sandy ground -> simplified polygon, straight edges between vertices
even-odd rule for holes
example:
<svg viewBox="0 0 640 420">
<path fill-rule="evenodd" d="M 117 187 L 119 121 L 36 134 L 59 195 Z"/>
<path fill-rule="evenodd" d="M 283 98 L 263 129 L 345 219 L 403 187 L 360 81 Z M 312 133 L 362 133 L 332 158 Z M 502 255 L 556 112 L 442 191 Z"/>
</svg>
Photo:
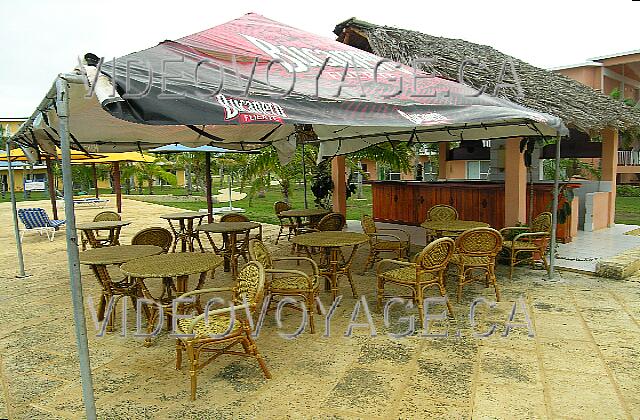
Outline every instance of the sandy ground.
<svg viewBox="0 0 640 420">
<path fill-rule="evenodd" d="M 114 332 L 97 339 L 88 311 L 89 341 L 99 419 L 192 418 L 341 418 L 639 418 L 640 360 L 640 283 L 608 280 L 563 272 L 561 282 L 543 282 L 542 271 L 520 268 L 509 282 L 505 266 L 497 269 L 503 300 L 493 308 L 479 304 L 474 330 L 469 323 L 470 304 L 476 296 L 494 300 L 493 290 L 477 285 L 467 286 L 462 302 L 454 305 L 455 319 L 433 322 L 433 333 L 450 333 L 448 338 L 424 337 L 418 334 L 400 339 L 389 338 L 388 333 L 405 329 L 400 308 L 392 311 L 392 323 L 386 327 L 381 313 L 375 311 L 375 277 L 372 271 L 362 274 L 367 248 L 359 250 L 354 267 L 356 286 L 368 301 L 377 335 L 371 338 L 369 328 L 356 327 L 352 337 L 344 337 L 356 302 L 345 280 L 340 286 L 344 299 L 332 319 L 330 335 L 324 336 L 324 319 L 316 318 L 317 334 L 305 333 L 293 341 L 282 338 L 278 332 L 291 332 L 299 325 L 300 312 L 286 311 L 282 329 L 278 328 L 271 313 L 257 342 L 274 378 L 266 381 L 254 361 L 224 356 L 200 372 L 198 401 L 188 401 L 188 371 L 175 371 L 174 341 L 165 333 L 148 349 L 134 336 L 131 323 L 126 338 Z M 83 412 L 67 272 L 64 231 L 52 242 L 31 233 L 24 242 L 26 268 L 31 277 L 18 280 L 9 203 L 0 204 L 0 240 L 0 320 L 1 377 L 0 418 L 82 418 Z M 167 226 L 160 216 L 176 209 L 125 199 L 123 219 L 133 222 L 122 233 L 121 242 L 125 245 L 136 231 L 149 226 Z M 525 308 L 518 307 L 516 321 L 525 322 L 525 311 L 532 321 L 534 337 L 529 337 L 525 327 L 517 327 L 506 337 L 502 336 L 512 307 L 522 297 Z M 99 298 L 100 290 L 90 271 L 82 266 L 84 297 Z M 272 242 L 276 227 L 264 225 L 268 246 L 278 255 L 288 255 L 290 247 L 286 241 L 276 247 Z M 220 269 L 208 287 L 230 284 L 230 277 Z M 99 210 L 87 208 L 77 210 L 78 221 L 90 221 Z M 496 332 L 488 338 L 475 338 L 473 332 L 487 331 L 495 322 Z M 320 296 L 327 307 L 331 296 L 323 291 Z M 452 297 L 455 285 L 453 277 L 447 283 Z M 28 204 L 50 209 L 45 201 Z M 358 323 L 366 322 L 361 312 Z"/>
</svg>

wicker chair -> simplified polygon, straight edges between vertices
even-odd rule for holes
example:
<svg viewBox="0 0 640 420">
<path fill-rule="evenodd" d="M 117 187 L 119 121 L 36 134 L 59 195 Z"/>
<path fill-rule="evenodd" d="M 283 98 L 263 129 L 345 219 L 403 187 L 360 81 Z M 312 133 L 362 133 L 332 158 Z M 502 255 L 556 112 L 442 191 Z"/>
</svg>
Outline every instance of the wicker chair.
<svg viewBox="0 0 640 420">
<path fill-rule="evenodd" d="M 251 240 L 249 246 L 249 252 L 251 260 L 260 262 L 265 269 L 265 273 L 270 274 L 271 278 L 266 281 L 266 290 L 268 295 L 275 296 L 286 296 L 301 297 L 304 301 L 309 317 L 309 325 L 311 334 L 315 332 L 314 319 L 313 317 L 314 313 L 315 300 L 319 293 L 319 270 L 314 260 L 306 257 L 272 257 L 269 251 L 261 241 Z M 311 266 L 313 273 L 307 274 L 299 270 L 276 268 L 274 262 L 284 261 L 307 262 Z"/>
<path fill-rule="evenodd" d="M 361 220 L 361 225 L 364 233 L 369 236 L 369 244 L 370 248 L 368 257 L 364 269 L 365 271 L 376 262 L 380 260 L 379 254 L 384 253 L 395 253 L 398 259 L 408 258 L 411 241 L 409 233 L 400 229 L 384 228 L 386 229 L 377 229 L 375 222 L 371 216 L 367 215 L 362 215 Z M 392 231 L 401 232 L 404 238 L 394 234 L 386 233 Z"/>
<path fill-rule="evenodd" d="M 93 222 L 112 221 L 121 221 L 121 215 L 113 211 L 104 211 L 99 213 L 94 217 Z M 86 246 L 90 241 L 82 231 L 81 237 L 82 251 L 86 250 Z M 100 236 L 96 232 L 95 236 L 96 240 L 102 244 L 108 244 L 109 238 Z"/>
<path fill-rule="evenodd" d="M 249 230 L 243 237 L 238 234 L 236 241 L 236 249 L 235 254 L 243 257 L 246 263 L 248 260 L 248 244 L 250 240 L 255 239 L 262 241 L 262 225 L 260 225 L 257 234 L 252 235 Z M 248 222 L 250 221 L 248 217 L 242 214 L 234 213 L 229 213 L 221 216 L 220 222 Z M 229 243 L 229 234 L 223 233 L 222 235 L 224 243 Z"/>
<path fill-rule="evenodd" d="M 282 211 L 290 210 L 291 206 L 286 202 L 282 201 L 279 201 L 274 204 L 275 213 L 279 221 L 280 227 L 275 243 L 277 245 L 280 238 L 286 236 L 288 240 L 295 234 L 296 228 L 296 224 L 291 217 L 283 216 L 279 216 Z M 285 228 L 289 232 L 284 234 Z"/>
<path fill-rule="evenodd" d="M 384 259 L 379 262 L 376 270 L 377 280 L 377 303 L 380 310 L 384 298 L 393 297 L 398 295 L 385 295 L 385 285 L 389 283 L 411 289 L 411 295 L 399 296 L 413 300 L 418 307 L 421 323 L 424 319 L 424 309 L 423 305 L 425 288 L 436 285 L 442 298 L 447 296 L 444 281 L 447 266 L 454 250 L 454 241 L 450 238 L 440 238 L 427 245 L 417 256 L 414 262 L 408 262 L 388 259 Z M 447 305 L 450 315 L 453 316 L 453 310 L 451 304 L 447 298 Z M 389 265 L 402 266 L 386 271 L 382 270 Z"/>
<path fill-rule="evenodd" d="M 315 232 L 326 231 L 342 231 L 346 224 L 346 220 L 345 216 L 339 213 L 331 213 L 326 215 L 320 220 L 315 228 L 307 227 L 298 229 L 297 234 L 303 234 Z M 294 247 L 294 249 L 298 255 L 303 251 L 303 248 L 298 246 L 299 247 Z M 306 252 L 311 253 L 317 253 L 319 249 L 315 248 L 310 249 L 312 250 L 306 250 Z M 344 260 L 344 256 L 342 259 Z"/>
<path fill-rule="evenodd" d="M 507 253 L 509 257 L 510 269 L 510 279 L 512 278 L 514 266 L 518 264 L 525 263 L 541 262 L 549 273 L 549 266 L 547 262 L 545 254 L 547 253 L 551 235 L 552 216 L 550 212 L 543 212 L 536 217 L 532 222 L 530 227 L 525 226 L 507 227 L 500 230 L 503 240 L 503 248 Z M 518 260 L 518 254 L 526 253 L 523 259 Z M 514 232 L 522 232 L 513 236 Z"/>
<path fill-rule="evenodd" d="M 426 221 L 443 221 L 458 220 L 459 216 L 457 211 L 454 207 L 447 205 L 442 204 L 438 204 L 431 207 L 427 212 L 427 216 Z M 426 234 L 426 244 L 437 238 L 436 232 L 427 229 Z M 445 231 L 443 236 L 454 237 L 457 235 L 452 232 L 448 235 Z"/>
<path fill-rule="evenodd" d="M 457 267 L 458 278 L 457 297 L 458 303 L 461 297 L 463 286 L 476 281 L 485 281 L 486 286 L 493 285 L 495 292 L 497 301 L 500 301 L 500 294 L 496 279 L 495 271 L 496 257 L 502 247 L 502 238 L 500 234 L 497 230 L 490 228 L 482 227 L 468 230 L 463 233 L 455 240 L 456 250 L 451 259 L 451 264 Z M 480 276 L 476 275 L 479 271 L 483 274 Z"/>
<path fill-rule="evenodd" d="M 195 400 L 196 396 L 198 372 L 219 356 L 223 354 L 228 354 L 256 358 L 266 378 L 270 379 L 271 375 L 253 339 L 250 320 L 244 317 L 247 308 L 253 317 L 257 317 L 257 313 L 260 309 L 264 294 L 265 274 L 264 269 L 259 262 L 250 262 L 239 272 L 235 288 L 217 288 L 197 290 L 183 294 L 181 298 L 208 293 L 231 291 L 232 295 L 233 306 L 208 311 L 193 318 L 180 319 L 177 323 L 177 333 L 184 335 L 178 338 L 176 344 L 176 369 L 181 369 L 183 350 L 187 353 L 189 360 L 191 387 L 191 401 Z M 199 356 L 204 353 L 210 353 L 209 357 L 201 363 Z M 232 348 L 238 344 L 242 345 L 242 350 Z M 227 314 L 234 310 L 234 318 Z"/>
<path fill-rule="evenodd" d="M 161 227 L 150 227 L 142 230 L 136 233 L 131 242 L 132 245 L 154 245 L 163 248 L 164 253 L 167 253 L 173 243 L 173 237 L 170 231 Z"/>
</svg>

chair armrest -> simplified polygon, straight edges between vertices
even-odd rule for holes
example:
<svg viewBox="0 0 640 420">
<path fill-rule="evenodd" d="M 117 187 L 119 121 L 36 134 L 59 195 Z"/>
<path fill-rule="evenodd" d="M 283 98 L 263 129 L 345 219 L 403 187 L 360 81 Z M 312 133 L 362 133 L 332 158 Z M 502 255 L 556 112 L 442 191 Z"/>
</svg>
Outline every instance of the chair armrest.
<svg viewBox="0 0 640 420">
<path fill-rule="evenodd" d="M 230 287 L 227 287 L 223 288 L 219 288 L 199 289 L 184 293 L 177 298 L 180 299 L 195 295 L 197 295 L 207 293 L 226 291 L 231 291 L 234 289 Z"/>
<path fill-rule="evenodd" d="M 514 242 L 522 239 L 523 238 L 526 240 L 540 239 L 549 238 L 550 234 L 546 232 L 527 232 L 517 235 L 513 240 Z"/>
<path fill-rule="evenodd" d="M 530 230 L 530 227 L 526 226 L 514 226 L 512 227 L 506 227 L 499 230 L 499 231 L 501 235 L 505 232 L 511 231 L 514 230 Z"/>
<path fill-rule="evenodd" d="M 307 257 L 303 257 L 299 256 L 301 257 L 279 257 L 273 258 L 273 262 L 280 261 L 303 261 L 307 262 L 312 266 L 314 273 L 314 274 L 318 275 L 319 273 L 319 269 L 317 263 L 312 259 Z"/>
<path fill-rule="evenodd" d="M 386 265 L 394 265 L 392 264 L 408 267 L 416 267 L 416 263 L 402 261 L 391 259 L 383 259 L 378 262 L 376 270 L 376 275 L 380 274 L 383 266 Z"/>
<path fill-rule="evenodd" d="M 221 308 L 213 310 L 208 311 L 193 318 L 190 323 L 188 329 L 184 332 L 187 334 L 193 334 L 193 329 L 197 323 L 205 318 L 205 316 L 217 315 L 229 312 L 231 313 L 232 307 L 224 307 L 226 308 Z M 246 304 L 244 304 L 237 306 L 233 306 L 233 310 L 241 310 L 250 306 Z"/>
<path fill-rule="evenodd" d="M 403 242 L 403 240 L 399 237 L 395 235 L 391 234 L 381 233 L 373 233 L 368 235 L 373 239 L 384 238 L 392 238 L 396 240 L 398 242 Z"/>
<path fill-rule="evenodd" d="M 382 229 L 378 229 L 379 232 L 392 231 L 401 232 L 407 237 L 407 241 L 410 242 L 410 234 L 404 230 L 403 229 L 389 228 L 386 228 Z M 395 236 L 397 236 L 396 234 Z"/>
</svg>

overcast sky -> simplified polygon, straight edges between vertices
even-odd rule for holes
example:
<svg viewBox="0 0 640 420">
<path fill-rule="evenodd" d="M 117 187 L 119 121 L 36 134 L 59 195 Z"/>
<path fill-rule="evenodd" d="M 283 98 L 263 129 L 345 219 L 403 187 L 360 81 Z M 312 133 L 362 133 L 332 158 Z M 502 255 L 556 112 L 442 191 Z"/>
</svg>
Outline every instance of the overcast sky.
<svg viewBox="0 0 640 420">
<path fill-rule="evenodd" d="M 62 0 L 24 0 L 13 3 L 11 13 L 3 13 L 0 25 L 0 40 L 3 47 L 0 68 L 0 117 L 28 117 L 41 100 L 57 74 L 73 69 L 78 54 L 89 52 L 106 57 L 118 56 L 152 46 L 166 39 L 174 39 L 220 24 L 249 12 L 255 12 L 275 20 L 327 37 L 334 37 L 332 31 L 336 24 L 353 16 L 374 23 L 421 31 L 432 35 L 457 38 L 492 46 L 501 51 L 541 67 L 552 67 L 583 62 L 590 57 L 640 49 L 638 30 L 640 19 L 640 1 L 614 0 L 599 2 L 540 0 L 533 2 L 485 0 L 481 1 L 420 1 L 411 6 L 411 2 L 323 0 L 317 1 L 193 1 L 189 0 L 165 1 L 110 0 L 102 2 Z"/>
</svg>

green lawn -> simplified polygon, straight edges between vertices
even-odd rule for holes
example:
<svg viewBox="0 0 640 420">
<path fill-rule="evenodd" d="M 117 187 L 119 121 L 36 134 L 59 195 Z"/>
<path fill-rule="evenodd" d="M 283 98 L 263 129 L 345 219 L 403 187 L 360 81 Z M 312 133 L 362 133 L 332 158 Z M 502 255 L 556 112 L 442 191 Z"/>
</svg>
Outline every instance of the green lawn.
<svg viewBox="0 0 640 420">
<path fill-rule="evenodd" d="M 640 197 L 619 197 L 619 195 L 616 199 L 616 214 L 615 221 L 616 223 L 640 225 Z"/>
<path fill-rule="evenodd" d="M 250 219 L 266 223 L 278 224 L 278 220 L 275 215 L 273 206 L 276 201 L 282 200 L 282 195 L 280 191 L 277 187 L 273 187 L 261 198 L 255 197 L 251 200 L 247 198 L 233 202 L 234 207 L 240 207 L 246 209 L 245 213 Z M 355 195 L 347 200 L 347 218 L 359 220 L 362 214 L 371 214 L 372 209 L 371 198 L 371 187 L 364 185 L 363 192 L 364 200 L 356 200 Z M 175 201 L 163 201 L 161 196 L 154 197 L 151 196 L 142 198 L 141 200 L 188 210 L 195 210 L 206 208 L 206 202 L 203 196 L 200 201 L 177 202 Z M 290 201 L 293 208 L 304 208 L 304 199 L 302 189 L 299 187 L 293 191 Z M 314 207 L 313 199 L 313 195 L 309 190 L 308 195 L 308 203 L 309 207 Z M 213 207 L 223 207 L 228 206 L 228 203 L 217 203 Z M 162 193 L 158 190 L 155 195 Z"/>
</svg>

